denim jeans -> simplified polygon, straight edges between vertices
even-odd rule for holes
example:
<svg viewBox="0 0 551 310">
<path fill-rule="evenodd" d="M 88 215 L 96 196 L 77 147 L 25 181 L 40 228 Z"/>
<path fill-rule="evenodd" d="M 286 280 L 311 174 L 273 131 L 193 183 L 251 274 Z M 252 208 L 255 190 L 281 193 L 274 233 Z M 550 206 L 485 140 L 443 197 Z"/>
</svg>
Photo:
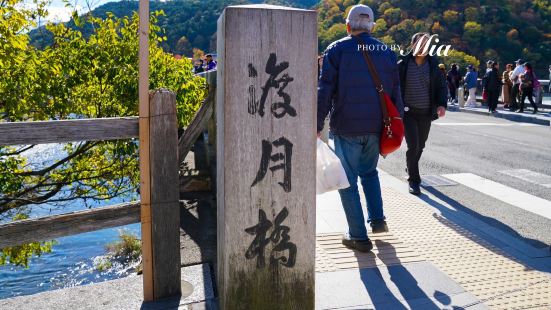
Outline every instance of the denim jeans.
<svg viewBox="0 0 551 310">
<path fill-rule="evenodd" d="M 363 240 L 367 239 L 366 223 L 361 205 L 358 187 L 358 177 L 360 178 L 367 204 L 368 217 L 367 222 L 377 221 L 385 219 L 382 200 L 380 183 L 378 175 L 377 166 L 379 155 L 379 135 L 370 135 L 351 137 L 346 136 L 334 135 L 335 148 L 335 152 L 341 161 L 350 184 L 349 188 L 339 190 L 339 191 L 349 227 L 349 235 L 351 239 Z"/>
</svg>

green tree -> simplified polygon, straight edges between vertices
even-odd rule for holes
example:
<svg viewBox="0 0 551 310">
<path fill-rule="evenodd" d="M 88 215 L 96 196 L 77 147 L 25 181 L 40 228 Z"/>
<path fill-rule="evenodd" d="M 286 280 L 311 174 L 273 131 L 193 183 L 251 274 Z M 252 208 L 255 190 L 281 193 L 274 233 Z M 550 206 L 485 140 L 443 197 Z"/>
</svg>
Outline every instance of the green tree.
<svg viewBox="0 0 551 310">
<path fill-rule="evenodd" d="M 394 25 L 398 24 L 401 20 L 401 15 L 402 13 L 400 8 L 390 8 L 386 10 L 385 10 L 383 15 L 385 19 L 389 25 Z"/>
<path fill-rule="evenodd" d="M 376 20 L 376 23 L 374 27 L 373 32 L 376 36 L 381 36 L 385 34 L 387 30 L 387 24 L 385 20 L 381 18 Z"/>
<path fill-rule="evenodd" d="M 543 34 L 537 27 L 533 26 L 529 26 L 522 30 L 522 34 L 523 38 L 529 41 L 534 42 L 538 42 L 542 39 L 543 35 Z"/>
<path fill-rule="evenodd" d="M 472 64 L 475 68 L 479 66 L 480 65 L 480 61 L 475 57 L 471 55 L 469 55 L 463 52 L 455 50 L 451 50 L 448 55 L 447 57 L 440 57 L 440 61 L 445 64 L 448 69 L 450 67 L 452 63 L 458 64 L 459 68 L 464 70 L 469 64 Z"/>
<path fill-rule="evenodd" d="M 38 50 L 28 45 L 27 30 L 31 25 L 26 18 L 38 13 L 24 11 L 19 4 L 21 0 L 11 0 L 1 3 L 0 37 L 3 41 L 0 48 L 0 72 L 5 72 L 0 77 L 0 116 L 5 121 L 21 121 L 78 118 L 94 118 L 138 115 L 138 96 L 137 91 L 138 73 L 138 16 L 117 18 L 110 14 L 105 18 L 75 16 L 75 23 L 81 28 L 73 29 L 63 24 L 49 25 L 48 30 L 54 35 L 54 44 L 43 50 Z M 139 183 L 138 168 L 138 146 L 136 141 L 113 141 L 87 142 L 65 144 L 57 159 L 47 163 L 31 165 L 23 153 L 35 146 L 0 147 L 0 216 L 5 218 L 16 214 L 15 220 L 26 216 L 32 206 L 44 204 L 62 204 L 79 200 L 85 203 L 105 201 L 117 197 L 135 200 Z M 192 65 L 188 59 L 177 60 L 158 46 L 167 39 L 158 35 L 162 31 L 157 24 L 161 11 L 151 14 L 150 49 L 150 88 L 167 88 L 176 93 L 179 125 L 184 126 L 188 124 L 205 95 L 204 79 L 192 76 Z M 48 250 L 52 243 L 34 244 L 3 249 L 0 255 L 0 264 L 9 263 L 26 266 L 30 257 Z M 85 27 L 93 27 L 93 32 L 87 39 L 80 30 Z"/>
<path fill-rule="evenodd" d="M 321 38 L 320 36 L 321 45 L 326 47 L 331 43 L 346 36 L 347 35 L 346 26 L 345 24 L 334 24 L 333 26 L 326 31 L 322 33 Z"/>
<path fill-rule="evenodd" d="M 466 21 L 479 22 L 480 17 L 479 10 L 478 8 L 474 7 L 469 7 L 465 9 L 465 17 Z"/>
<path fill-rule="evenodd" d="M 414 25 L 415 21 L 411 19 L 406 19 L 400 23 L 391 27 L 387 33 L 399 44 L 403 47 L 407 46 L 410 44 L 412 36 L 417 32 Z"/>
<path fill-rule="evenodd" d="M 183 36 L 177 41 L 177 43 L 175 48 L 175 52 L 179 53 L 183 55 L 188 55 L 192 53 L 192 46 L 187 37 Z"/>
<path fill-rule="evenodd" d="M 459 28 L 461 23 L 460 17 L 458 12 L 453 10 L 445 10 L 443 14 L 443 19 L 444 23 L 448 26 L 448 28 L 456 32 Z"/>
<path fill-rule="evenodd" d="M 482 30 L 482 26 L 476 22 L 470 21 L 469 21 L 465 23 L 464 28 L 463 39 L 470 44 L 470 46 L 474 48 L 478 48 L 480 45 L 480 41 L 483 35 Z"/>
<path fill-rule="evenodd" d="M 441 23 L 437 21 L 432 25 L 431 30 L 431 31 L 434 35 L 435 34 L 441 35 L 445 33 L 445 28 L 440 24 Z"/>
<path fill-rule="evenodd" d="M 392 8 L 392 4 L 389 2 L 385 1 L 379 5 L 378 10 L 380 14 L 384 14 L 385 11 Z"/>
</svg>

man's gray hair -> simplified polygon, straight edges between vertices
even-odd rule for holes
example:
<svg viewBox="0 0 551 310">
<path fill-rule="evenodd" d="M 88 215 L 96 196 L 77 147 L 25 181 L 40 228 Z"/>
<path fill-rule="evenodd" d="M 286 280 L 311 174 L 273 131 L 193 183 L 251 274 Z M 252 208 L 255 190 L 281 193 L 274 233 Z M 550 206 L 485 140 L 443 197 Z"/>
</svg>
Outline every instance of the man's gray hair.
<svg viewBox="0 0 551 310">
<path fill-rule="evenodd" d="M 350 25 L 351 31 L 366 31 L 371 32 L 376 24 L 374 22 L 370 20 L 371 19 L 366 17 L 364 18 L 360 18 L 356 20 L 351 20 L 347 19 L 346 22 Z"/>
</svg>

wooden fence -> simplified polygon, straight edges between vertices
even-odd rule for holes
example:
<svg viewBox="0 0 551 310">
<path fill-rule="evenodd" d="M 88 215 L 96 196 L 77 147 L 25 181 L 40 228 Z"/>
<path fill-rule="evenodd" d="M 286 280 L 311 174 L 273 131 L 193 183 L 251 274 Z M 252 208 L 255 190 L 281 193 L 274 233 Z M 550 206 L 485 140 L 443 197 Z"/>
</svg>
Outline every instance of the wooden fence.
<svg viewBox="0 0 551 310">
<path fill-rule="evenodd" d="M 178 142 L 175 94 L 163 89 L 150 92 L 149 111 L 146 117 L 135 117 L 29 122 L 10 122 L 0 123 L 0 146 L 126 139 L 140 138 L 140 183 L 141 201 L 125 203 L 87 210 L 32 219 L 22 220 L 0 225 L 0 249 L 29 242 L 49 240 L 60 237 L 141 222 L 142 226 L 142 251 L 144 283 L 144 295 L 146 300 L 157 299 L 180 294 L 181 290 L 180 268 L 179 199 L 182 192 L 205 190 L 205 179 L 190 178 L 179 181 L 179 165 L 212 116 L 214 97 L 210 94 Z M 210 87 L 213 91 L 214 84 L 211 79 Z M 139 127 L 139 122 L 147 124 L 143 127 Z M 148 128 L 141 132 L 138 128 Z"/>
</svg>

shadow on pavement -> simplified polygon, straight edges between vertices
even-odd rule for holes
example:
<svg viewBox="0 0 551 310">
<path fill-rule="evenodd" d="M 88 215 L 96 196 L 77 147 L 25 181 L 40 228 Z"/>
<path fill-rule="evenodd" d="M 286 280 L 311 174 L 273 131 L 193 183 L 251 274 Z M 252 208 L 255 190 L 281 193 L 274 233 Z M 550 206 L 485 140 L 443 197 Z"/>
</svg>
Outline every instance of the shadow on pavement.
<svg viewBox="0 0 551 310">
<path fill-rule="evenodd" d="M 172 298 L 168 298 L 156 301 L 148 302 L 143 302 L 140 308 L 140 310 L 161 310 L 178 309 L 180 302 L 180 297 L 170 297 Z"/>
<path fill-rule="evenodd" d="M 497 245 L 492 243 L 496 241 L 488 240 L 488 234 L 483 235 L 480 231 L 472 230 L 455 220 L 455 218 L 465 213 L 480 219 L 484 222 L 509 234 L 518 241 L 525 242 L 532 246 L 539 248 L 549 248 L 549 245 L 537 240 L 524 237 L 509 226 L 500 221 L 490 217 L 485 216 L 467 207 L 433 187 L 425 187 L 425 190 L 436 197 L 459 211 L 454 211 L 438 202 L 423 194 L 419 198 L 440 211 L 442 216 L 436 214 L 432 214 L 437 220 L 457 233 L 471 240 L 497 254 L 502 255 L 505 251 L 499 248 L 504 244 Z M 524 265 L 526 269 L 533 269 L 551 273 L 551 266 L 541 266 L 541 264 L 533 264 L 524 259 L 518 258 L 517 261 Z M 465 229 L 479 238 L 474 238 L 458 229 L 457 226 Z M 456 224 L 451 226 L 450 222 Z M 488 244 L 493 245 L 488 247 Z M 480 242 L 482 240 L 485 242 Z"/>
<path fill-rule="evenodd" d="M 210 202 L 203 200 L 180 201 L 180 226 L 181 260 L 182 266 L 187 266 L 206 263 L 211 269 L 211 281 L 203 281 L 203 283 L 217 283 L 215 278 L 217 255 L 217 241 L 216 208 L 212 206 Z M 213 285 L 214 295 L 217 296 L 216 285 Z M 209 291 L 205 286 L 204 291 Z"/>
<path fill-rule="evenodd" d="M 373 240 L 377 248 L 385 248 L 385 255 L 371 253 L 354 253 L 359 260 L 368 261 L 368 265 L 376 266 L 376 258 L 379 258 L 385 265 L 391 281 L 396 287 L 408 306 L 406 307 L 403 303 L 387 285 L 385 278 L 381 272 L 381 267 L 377 267 L 359 269 L 361 279 L 369 295 L 375 309 L 403 309 L 436 310 L 441 309 L 431 298 L 436 299 L 444 305 L 450 305 L 452 299 L 446 294 L 436 290 L 432 296 L 428 296 L 420 287 L 414 276 L 402 265 L 398 263 L 399 261 L 395 248 L 390 243 L 380 240 Z M 464 309 L 459 307 L 453 307 L 454 310 L 459 310 Z"/>
</svg>

